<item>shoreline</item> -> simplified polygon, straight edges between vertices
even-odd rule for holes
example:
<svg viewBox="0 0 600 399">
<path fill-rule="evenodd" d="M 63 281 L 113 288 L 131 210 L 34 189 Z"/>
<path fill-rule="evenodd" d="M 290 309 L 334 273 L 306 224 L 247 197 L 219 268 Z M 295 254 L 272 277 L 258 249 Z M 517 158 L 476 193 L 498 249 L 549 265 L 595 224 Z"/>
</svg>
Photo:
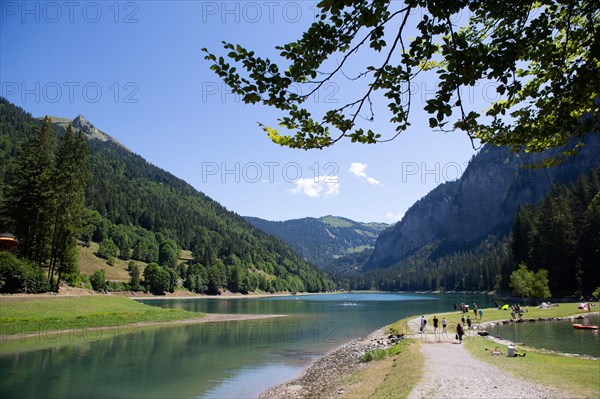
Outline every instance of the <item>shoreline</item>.
<svg viewBox="0 0 600 399">
<path fill-rule="evenodd" d="M 200 299 L 244 299 L 280 297 L 284 297 L 307 296 L 323 294 L 332 294 L 330 293 L 300 293 L 294 294 L 288 293 L 262 294 L 242 294 L 226 293 L 228 294 L 214 295 L 208 295 L 204 294 L 198 295 L 174 296 L 148 296 L 124 295 L 127 297 L 136 300 L 177 300 Z"/>
<path fill-rule="evenodd" d="M 368 367 L 369 363 L 361 362 L 360 358 L 367 352 L 374 349 L 385 349 L 399 342 L 399 338 L 395 338 L 384 331 L 388 326 L 384 326 L 367 335 L 342 344 L 316 359 L 304 368 L 300 375 L 282 383 L 275 385 L 260 393 L 258 399 L 274 399 L 278 398 L 293 399 L 309 399 L 329 397 L 335 397 L 345 392 L 348 384 L 343 382 L 343 378 L 361 369 Z"/>
<path fill-rule="evenodd" d="M 127 291 L 103 293 L 91 291 L 79 288 L 71 288 L 62 292 L 56 293 L 27 294 L 23 293 L 11 294 L 0 294 L 0 299 L 17 300 L 28 300 L 52 298 L 70 298 L 94 296 L 101 297 L 111 296 L 120 297 L 124 297 L 136 300 L 175 300 L 198 299 L 240 299 L 263 298 L 294 296 L 306 296 L 324 294 L 335 294 L 339 292 L 310 293 L 306 292 L 293 294 L 284 292 L 278 293 L 256 293 L 243 294 L 227 292 L 219 295 L 196 294 L 182 295 L 171 294 L 161 295 L 154 295 L 141 292 Z"/>
<path fill-rule="evenodd" d="M 211 313 L 206 313 L 204 317 L 166 321 L 147 321 L 111 326 L 89 327 L 80 328 L 86 332 L 118 330 L 148 327 L 158 327 L 180 325 L 186 325 L 235 321 L 255 320 L 284 317 L 288 315 L 272 314 L 233 314 Z M 47 330 L 23 334 L 1 335 L 2 341 L 6 341 L 18 339 L 25 340 L 42 336 L 47 337 L 51 335 L 59 336 L 63 334 L 73 333 L 73 329 L 66 329 L 64 330 Z"/>
</svg>

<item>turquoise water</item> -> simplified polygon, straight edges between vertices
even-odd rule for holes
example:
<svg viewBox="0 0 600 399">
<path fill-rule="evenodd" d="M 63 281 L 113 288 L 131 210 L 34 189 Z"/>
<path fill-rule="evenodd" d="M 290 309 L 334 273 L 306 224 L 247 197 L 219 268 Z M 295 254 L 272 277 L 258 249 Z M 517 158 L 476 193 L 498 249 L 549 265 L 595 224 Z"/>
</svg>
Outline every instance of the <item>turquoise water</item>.
<svg viewBox="0 0 600 399">
<path fill-rule="evenodd" d="M 557 321 L 522 323 L 517 323 L 498 325 L 487 330 L 491 335 L 505 339 L 516 343 L 520 343 L 537 348 L 542 348 L 566 353 L 583 354 L 600 357 L 600 337 L 599 330 L 584 330 L 574 329 L 571 324 L 576 323 L 582 324 L 581 320 L 572 321 Z M 592 315 L 589 319 L 589 324 L 594 325 L 600 325 L 600 318 Z"/>
<path fill-rule="evenodd" d="M 153 306 L 176 307 L 199 312 L 222 313 L 282 314 L 286 317 L 255 320 L 135 329 L 128 334 L 118 335 L 103 333 L 101 338 L 92 336 L 86 341 L 0 356 L 0 398 L 19 398 L 248 398 L 255 397 L 268 387 L 297 376 L 309 362 L 343 343 L 410 315 L 450 311 L 454 302 L 476 303 L 480 306 L 492 307 L 493 297 L 478 295 L 362 294 L 333 294 L 329 295 L 293 296 L 266 298 L 222 299 L 152 300 L 143 302 Z"/>
</svg>

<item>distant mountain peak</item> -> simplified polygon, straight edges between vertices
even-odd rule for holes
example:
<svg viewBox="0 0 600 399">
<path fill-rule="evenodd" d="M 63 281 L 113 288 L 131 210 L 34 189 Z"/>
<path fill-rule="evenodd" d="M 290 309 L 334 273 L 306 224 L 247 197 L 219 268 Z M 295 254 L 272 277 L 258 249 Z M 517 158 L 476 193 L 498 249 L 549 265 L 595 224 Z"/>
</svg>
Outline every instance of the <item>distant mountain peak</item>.
<svg viewBox="0 0 600 399">
<path fill-rule="evenodd" d="M 71 123 L 74 128 L 79 129 L 84 132 L 84 133 L 88 138 L 95 139 L 105 142 L 108 141 L 112 142 L 120 146 L 130 152 L 130 150 L 112 136 L 104 132 L 97 128 L 88 120 L 81 114 L 74 119 Z"/>
<path fill-rule="evenodd" d="M 80 113 L 73 121 L 73 123 L 86 124 L 92 124 L 81 114 Z"/>
</svg>

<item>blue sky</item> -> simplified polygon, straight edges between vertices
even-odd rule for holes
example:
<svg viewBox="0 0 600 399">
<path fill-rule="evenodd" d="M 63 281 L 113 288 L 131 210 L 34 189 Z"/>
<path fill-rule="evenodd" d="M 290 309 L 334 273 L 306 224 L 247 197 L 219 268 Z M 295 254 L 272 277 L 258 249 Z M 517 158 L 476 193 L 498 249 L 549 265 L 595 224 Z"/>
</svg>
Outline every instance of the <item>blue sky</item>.
<svg viewBox="0 0 600 399">
<path fill-rule="evenodd" d="M 176 175 L 238 214 L 278 220 L 333 214 L 361 221 L 395 222 L 410 206 L 441 182 L 458 178 L 475 152 L 465 133 L 433 133 L 427 124 L 428 116 L 420 109 L 435 89 L 435 82 L 424 79 L 416 84 L 412 128 L 390 143 L 366 146 L 342 141 L 330 149 L 307 151 L 286 149 L 270 142 L 256 123 L 275 124 L 278 114 L 265 107 L 245 105 L 229 92 L 209 68 L 200 49 L 204 47 L 223 55 L 221 40 L 239 43 L 263 56 L 277 57 L 275 46 L 294 40 L 314 19 L 314 1 L 173 1 L 75 2 L 2 1 L 0 5 L 0 95 L 36 116 L 50 115 L 73 118 L 81 113 L 98 128 L 110 134 L 150 162 Z M 361 88 L 347 80 L 337 80 L 322 89 L 308 104 L 318 110 L 338 105 Z M 493 94 L 489 88 L 477 88 L 468 97 L 475 108 L 486 108 L 485 97 Z M 375 128 L 384 133 L 394 132 L 383 109 L 376 108 Z M 359 59 L 349 69 L 369 59 L 367 53 L 359 53 Z"/>
</svg>

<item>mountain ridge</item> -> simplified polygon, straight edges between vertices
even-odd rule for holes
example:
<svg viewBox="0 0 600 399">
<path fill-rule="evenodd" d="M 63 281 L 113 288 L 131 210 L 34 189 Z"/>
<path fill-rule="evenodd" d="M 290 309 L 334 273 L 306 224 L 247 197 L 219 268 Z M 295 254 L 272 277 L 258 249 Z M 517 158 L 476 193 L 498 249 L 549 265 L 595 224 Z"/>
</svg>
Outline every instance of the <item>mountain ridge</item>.
<svg viewBox="0 0 600 399">
<path fill-rule="evenodd" d="M 105 142 L 109 141 L 121 147 L 130 153 L 132 151 L 111 135 L 97 128 L 80 113 L 76 118 L 70 120 L 66 118 L 54 116 L 49 116 L 52 122 L 64 128 L 66 128 L 69 124 L 73 126 L 73 128 L 81 130 L 88 139 L 96 139 Z M 42 117 L 37 119 L 43 119 Z"/>
<path fill-rule="evenodd" d="M 462 176 L 457 180 L 440 184 L 408 209 L 402 220 L 380 234 L 375 245 L 373 252 L 365 265 L 365 269 L 386 268 L 404 259 L 430 243 L 442 240 L 442 246 L 459 250 L 472 248 L 490 235 L 501 235 L 509 232 L 517 210 L 520 205 L 529 203 L 534 204 L 543 198 L 553 184 L 563 184 L 573 182 L 580 173 L 589 171 L 600 162 L 600 134 L 586 136 L 584 145 L 576 157 L 565 160 L 561 165 L 551 168 L 526 168 L 527 165 L 538 164 L 544 159 L 556 155 L 560 150 L 533 154 L 513 153 L 507 148 L 486 146 L 472 158 Z"/>
<path fill-rule="evenodd" d="M 256 217 L 244 216 L 245 220 L 262 230 L 280 238 L 296 251 L 300 256 L 324 270 L 329 271 L 338 266 L 339 259 L 349 255 L 371 250 L 377 236 L 383 229 L 388 228 L 387 224 L 375 222 L 366 223 L 353 221 L 352 219 L 336 216 L 329 215 L 318 218 L 311 217 L 280 221 L 270 221 Z"/>
</svg>

